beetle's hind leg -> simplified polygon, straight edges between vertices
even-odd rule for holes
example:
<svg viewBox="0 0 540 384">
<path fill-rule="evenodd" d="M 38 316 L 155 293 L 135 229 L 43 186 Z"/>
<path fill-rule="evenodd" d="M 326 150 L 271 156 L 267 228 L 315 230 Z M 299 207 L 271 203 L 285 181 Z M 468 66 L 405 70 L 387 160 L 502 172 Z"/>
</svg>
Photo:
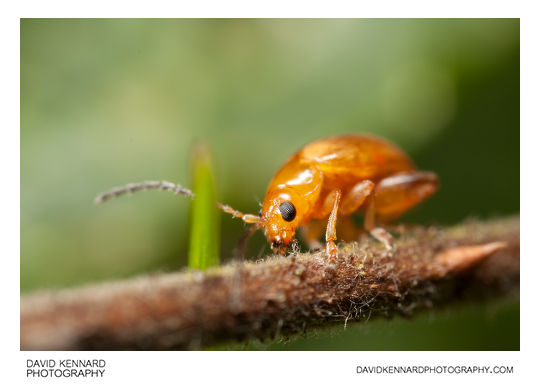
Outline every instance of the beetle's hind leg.
<svg viewBox="0 0 540 384">
<path fill-rule="evenodd" d="M 380 181 L 375 188 L 375 212 L 377 220 L 383 222 L 387 222 L 396 219 L 404 213 L 431 196 L 438 189 L 438 178 L 434 173 L 430 172 L 416 171 L 417 172 L 405 173 L 388 177 Z"/>
<path fill-rule="evenodd" d="M 395 246 L 393 240 L 392 235 L 383 228 L 376 226 L 376 202 L 375 195 L 371 195 L 368 200 L 367 208 L 366 210 L 364 222 L 364 227 L 374 238 L 383 243 L 387 251 L 393 252 Z"/>
<path fill-rule="evenodd" d="M 433 194 L 436 190 L 438 186 L 438 178 L 434 173 L 418 171 L 417 172 L 405 173 L 388 177 L 380 181 L 375 188 L 374 193 L 370 196 L 366 212 L 364 225 L 366 230 L 373 236 L 384 244 L 388 250 L 394 249 L 392 237 L 385 229 L 376 226 L 376 222 L 386 222 L 395 219 Z"/>
</svg>

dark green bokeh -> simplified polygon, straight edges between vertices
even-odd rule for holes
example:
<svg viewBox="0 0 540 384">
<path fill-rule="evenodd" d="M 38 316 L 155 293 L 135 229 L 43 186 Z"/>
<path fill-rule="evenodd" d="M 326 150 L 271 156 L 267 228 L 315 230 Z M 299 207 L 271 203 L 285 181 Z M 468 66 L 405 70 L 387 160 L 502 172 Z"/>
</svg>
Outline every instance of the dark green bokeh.
<svg viewBox="0 0 540 384">
<path fill-rule="evenodd" d="M 191 144 L 199 140 L 209 142 L 215 154 L 217 185 L 223 201 L 244 212 L 257 213 L 269 179 L 288 156 L 307 142 L 333 134 L 351 132 L 373 132 L 400 144 L 423 169 L 438 172 L 442 186 L 435 196 L 402 219 L 411 222 L 451 224 L 468 217 L 486 218 L 519 212 L 519 20 L 51 20 L 21 20 L 21 292 L 78 285 L 87 282 L 131 276 L 149 271 L 177 269 L 187 265 L 189 199 L 164 193 L 148 192 L 93 207 L 92 200 L 101 191 L 133 181 L 156 179 L 189 184 Z M 244 227 L 240 221 L 221 214 L 221 260 L 229 259 Z M 250 241 L 249 254 L 253 258 L 270 250 L 260 232 Z M 519 328 L 518 310 L 512 324 Z"/>
</svg>

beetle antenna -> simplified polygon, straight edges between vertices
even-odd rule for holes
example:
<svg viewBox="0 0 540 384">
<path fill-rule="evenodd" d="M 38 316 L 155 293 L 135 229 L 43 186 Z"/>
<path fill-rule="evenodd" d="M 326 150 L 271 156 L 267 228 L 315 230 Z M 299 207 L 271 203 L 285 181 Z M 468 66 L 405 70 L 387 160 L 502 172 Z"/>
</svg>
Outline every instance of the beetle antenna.
<svg viewBox="0 0 540 384">
<path fill-rule="evenodd" d="M 112 198 L 118 197 L 127 194 L 131 194 L 138 191 L 156 189 L 173 192 L 174 194 L 185 195 L 194 198 L 194 193 L 190 190 L 183 187 L 179 184 L 175 184 L 167 181 L 146 181 L 138 183 L 131 183 L 121 187 L 116 187 L 97 196 L 94 201 L 95 204 L 100 204 Z"/>
<path fill-rule="evenodd" d="M 250 214 L 245 214 L 241 212 L 236 210 L 229 206 L 221 203 L 220 202 L 216 202 L 217 207 L 226 213 L 230 213 L 233 217 L 242 219 L 245 222 L 251 224 L 256 224 L 260 223 L 261 219 L 261 217 L 256 215 Z"/>
</svg>

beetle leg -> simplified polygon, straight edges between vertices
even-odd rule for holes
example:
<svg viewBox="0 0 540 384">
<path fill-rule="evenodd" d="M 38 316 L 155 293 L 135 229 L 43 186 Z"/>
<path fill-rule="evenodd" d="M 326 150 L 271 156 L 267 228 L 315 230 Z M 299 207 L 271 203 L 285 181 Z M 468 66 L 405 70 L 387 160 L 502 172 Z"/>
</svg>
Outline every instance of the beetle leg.
<svg viewBox="0 0 540 384">
<path fill-rule="evenodd" d="M 368 205 L 365 215 L 364 224 L 365 229 L 370 232 L 371 235 L 379 241 L 383 243 L 388 251 L 393 251 L 394 247 L 392 235 L 382 228 L 376 226 L 376 221 L 375 216 L 376 212 L 375 195 L 370 195 Z"/>
<path fill-rule="evenodd" d="M 359 209 L 365 201 L 367 197 L 371 194 L 375 186 L 374 182 L 367 180 L 365 180 L 355 185 L 344 195 L 342 203 L 338 212 L 342 215 L 349 215 Z"/>
<path fill-rule="evenodd" d="M 350 215 L 361 207 L 368 200 L 364 227 L 370 232 L 372 236 L 383 243 L 388 250 L 393 250 L 392 236 L 382 228 L 376 227 L 375 215 L 376 211 L 375 198 L 373 192 L 375 188 L 375 184 L 369 180 L 365 180 L 353 186 L 353 187 L 346 195 L 340 208 L 340 214 L 345 215 Z"/>
<path fill-rule="evenodd" d="M 332 263 L 335 263 L 337 256 L 337 248 L 334 241 L 337 239 L 336 234 L 336 224 L 338 211 L 341 195 L 341 191 L 336 189 L 333 193 L 334 197 L 334 201 L 333 208 L 328 219 L 326 234 L 326 247 L 327 255 L 329 256 Z"/>
<path fill-rule="evenodd" d="M 375 210 L 377 220 L 381 222 L 386 222 L 394 219 L 400 216 L 405 212 L 429 197 L 435 192 L 438 186 L 438 178 L 433 172 L 429 172 L 415 171 L 417 172 L 405 173 L 388 177 L 380 181 L 375 188 L 376 205 Z"/>
<path fill-rule="evenodd" d="M 327 220 L 311 220 L 310 222 L 300 228 L 299 233 L 304 243 L 308 246 L 311 251 L 317 251 L 323 249 L 323 244 L 320 240 L 321 235 L 324 234 L 327 224 Z M 358 229 L 355 225 L 350 215 L 346 216 L 339 215 L 339 220 L 336 224 L 336 232 L 340 232 L 340 239 L 347 241 L 355 241 L 358 237 Z"/>
<path fill-rule="evenodd" d="M 364 226 L 371 234 L 375 238 L 384 243 L 388 250 L 393 250 L 393 245 L 392 236 L 382 228 L 376 226 L 376 221 L 385 222 L 395 219 L 411 208 L 432 195 L 436 190 L 438 186 L 438 178 L 434 173 L 429 172 L 415 171 L 417 172 L 404 173 L 388 177 L 380 181 L 375 188 L 374 194 L 369 197 L 369 201 L 365 216 L 365 221 Z"/>
</svg>

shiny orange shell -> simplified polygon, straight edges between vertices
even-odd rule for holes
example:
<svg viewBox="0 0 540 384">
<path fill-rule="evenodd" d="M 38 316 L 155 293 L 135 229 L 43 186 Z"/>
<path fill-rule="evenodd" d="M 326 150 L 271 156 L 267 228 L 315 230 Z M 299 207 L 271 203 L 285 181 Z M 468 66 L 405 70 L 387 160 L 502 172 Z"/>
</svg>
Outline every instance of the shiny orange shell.
<svg viewBox="0 0 540 384">
<path fill-rule="evenodd" d="M 279 241 L 287 245 L 294 235 L 296 227 L 307 224 L 310 220 L 324 218 L 328 214 L 323 206 L 329 193 L 338 188 L 345 197 L 352 187 L 363 180 L 369 180 L 375 183 L 384 178 L 402 172 L 409 172 L 415 170 L 415 166 L 406 154 L 392 143 L 372 135 L 360 134 L 350 134 L 350 135 L 334 136 L 318 140 L 306 145 L 288 159 L 275 175 L 268 186 L 262 209 L 262 224 L 265 234 L 270 241 Z M 284 221 L 278 207 L 285 201 L 291 201 L 296 209 L 296 217 L 290 222 Z"/>
</svg>

